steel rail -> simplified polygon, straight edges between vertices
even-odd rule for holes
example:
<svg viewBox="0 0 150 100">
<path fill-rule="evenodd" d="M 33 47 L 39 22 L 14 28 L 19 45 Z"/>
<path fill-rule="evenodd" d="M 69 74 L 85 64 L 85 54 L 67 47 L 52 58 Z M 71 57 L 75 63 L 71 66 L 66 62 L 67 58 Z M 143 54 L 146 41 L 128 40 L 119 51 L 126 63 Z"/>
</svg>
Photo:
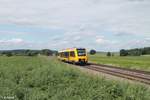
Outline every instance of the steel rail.
<svg viewBox="0 0 150 100">
<path fill-rule="evenodd" d="M 88 68 L 88 69 L 100 72 L 108 74 L 119 77 L 128 79 L 138 81 L 142 83 L 144 83 L 150 85 L 150 78 L 148 77 L 140 76 L 142 77 L 135 75 L 137 74 L 133 74 L 130 72 L 131 73 L 127 73 L 120 71 L 121 72 L 117 71 L 113 70 L 115 69 L 112 70 L 106 69 L 102 67 L 97 66 L 97 68 L 94 64 L 94 66 L 90 65 L 91 66 L 86 66 L 83 68 Z"/>
<path fill-rule="evenodd" d="M 142 83 L 144 83 L 150 85 L 150 72 L 146 71 L 137 70 L 133 69 L 130 69 L 118 67 L 107 65 L 99 64 L 89 63 L 89 64 L 82 66 L 84 68 L 85 68 L 99 72 L 100 72 L 108 74 L 119 77 L 124 78 L 131 80 L 138 81 Z M 77 66 L 80 66 L 81 67 L 80 65 Z"/>
</svg>

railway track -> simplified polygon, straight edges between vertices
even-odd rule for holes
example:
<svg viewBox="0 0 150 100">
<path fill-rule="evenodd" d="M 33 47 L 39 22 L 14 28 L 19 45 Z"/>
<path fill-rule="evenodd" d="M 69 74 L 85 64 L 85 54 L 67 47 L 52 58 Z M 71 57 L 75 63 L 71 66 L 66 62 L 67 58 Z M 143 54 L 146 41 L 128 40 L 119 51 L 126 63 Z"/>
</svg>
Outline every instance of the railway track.
<svg viewBox="0 0 150 100">
<path fill-rule="evenodd" d="M 98 64 L 91 63 L 83 67 L 85 68 L 96 71 L 108 74 L 119 77 L 128 79 L 141 82 L 142 83 L 144 83 L 150 85 L 150 72 L 146 71 L 137 70 L 124 68 L 117 67 L 113 66 Z"/>
</svg>

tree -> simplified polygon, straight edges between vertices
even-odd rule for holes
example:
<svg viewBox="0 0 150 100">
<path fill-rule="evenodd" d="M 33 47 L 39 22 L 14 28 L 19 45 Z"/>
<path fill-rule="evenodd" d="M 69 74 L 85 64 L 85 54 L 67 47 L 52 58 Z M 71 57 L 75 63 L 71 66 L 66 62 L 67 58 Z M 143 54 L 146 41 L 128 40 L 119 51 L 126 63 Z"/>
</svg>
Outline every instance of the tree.
<svg viewBox="0 0 150 100">
<path fill-rule="evenodd" d="M 4 51 L 3 50 L 2 55 L 6 55 L 6 53 L 8 52 Z"/>
<path fill-rule="evenodd" d="M 141 52 L 142 50 L 142 55 L 149 54 L 150 54 L 150 47 L 144 47 L 146 48 L 142 48 L 142 49 Z"/>
<path fill-rule="evenodd" d="M 11 52 L 8 52 L 7 51 L 6 56 L 9 57 L 13 56 Z"/>
<path fill-rule="evenodd" d="M 120 51 L 120 56 L 127 56 L 128 54 L 129 53 L 125 50 L 123 49 L 121 50 Z"/>
<path fill-rule="evenodd" d="M 53 51 L 53 54 L 56 56 L 58 56 L 58 51 Z"/>
<path fill-rule="evenodd" d="M 90 54 L 92 55 L 96 54 L 96 50 L 92 49 L 91 51 L 90 49 Z"/>
<path fill-rule="evenodd" d="M 111 56 L 111 52 L 108 52 L 107 55 L 109 58 Z"/>
<path fill-rule="evenodd" d="M 54 52 L 48 49 L 43 49 L 42 51 L 41 49 L 41 54 L 48 56 L 52 56 L 53 53 Z"/>
<path fill-rule="evenodd" d="M 37 56 L 38 52 L 31 50 L 26 50 L 25 53 L 25 55 L 30 56 Z"/>
</svg>

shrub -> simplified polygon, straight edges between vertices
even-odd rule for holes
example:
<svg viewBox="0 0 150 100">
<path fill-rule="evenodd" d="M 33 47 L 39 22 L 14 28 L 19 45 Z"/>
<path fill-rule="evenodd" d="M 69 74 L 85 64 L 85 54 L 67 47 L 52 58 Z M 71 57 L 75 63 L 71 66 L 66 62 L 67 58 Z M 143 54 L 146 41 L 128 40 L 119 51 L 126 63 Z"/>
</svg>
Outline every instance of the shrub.
<svg viewBox="0 0 150 100">
<path fill-rule="evenodd" d="M 111 52 L 108 52 L 107 55 L 109 58 L 111 56 Z"/>
<path fill-rule="evenodd" d="M 43 49 L 42 51 L 41 49 L 41 54 L 48 56 L 52 56 L 53 53 L 54 52 L 48 49 Z"/>
<path fill-rule="evenodd" d="M 127 56 L 128 54 L 129 53 L 125 50 L 123 49 L 121 50 L 120 51 L 120 56 Z"/>
<path fill-rule="evenodd" d="M 90 50 L 90 54 L 92 55 L 96 54 L 96 50 L 92 50 L 94 49 Z"/>
<path fill-rule="evenodd" d="M 6 55 L 8 57 L 10 57 L 14 55 L 10 52 L 7 52 Z"/>
</svg>

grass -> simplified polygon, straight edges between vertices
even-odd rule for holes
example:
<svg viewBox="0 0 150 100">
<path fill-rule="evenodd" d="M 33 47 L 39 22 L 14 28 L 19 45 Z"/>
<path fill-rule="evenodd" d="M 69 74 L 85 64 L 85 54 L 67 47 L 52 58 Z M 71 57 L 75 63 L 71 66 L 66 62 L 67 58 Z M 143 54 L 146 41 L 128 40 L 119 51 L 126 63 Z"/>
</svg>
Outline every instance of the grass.
<svg viewBox="0 0 150 100">
<path fill-rule="evenodd" d="M 98 54 L 94 55 L 89 55 L 89 60 L 92 62 L 102 64 L 115 65 L 113 66 L 123 67 L 125 68 L 136 69 L 150 71 L 150 56 L 133 56 L 119 57 L 121 56 L 108 57 L 104 55 Z"/>
<path fill-rule="evenodd" d="M 17 100 L 149 100 L 150 98 L 150 92 L 149 88 L 146 87 L 141 85 L 136 84 L 132 84 L 121 82 L 114 81 L 110 80 L 106 80 L 102 77 L 97 77 L 88 75 L 82 72 L 75 68 L 69 67 L 72 65 L 68 65 L 60 62 L 53 58 L 43 57 L 0 57 L 0 100 L 5 98 L 3 97 L 13 97 Z"/>
</svg>

